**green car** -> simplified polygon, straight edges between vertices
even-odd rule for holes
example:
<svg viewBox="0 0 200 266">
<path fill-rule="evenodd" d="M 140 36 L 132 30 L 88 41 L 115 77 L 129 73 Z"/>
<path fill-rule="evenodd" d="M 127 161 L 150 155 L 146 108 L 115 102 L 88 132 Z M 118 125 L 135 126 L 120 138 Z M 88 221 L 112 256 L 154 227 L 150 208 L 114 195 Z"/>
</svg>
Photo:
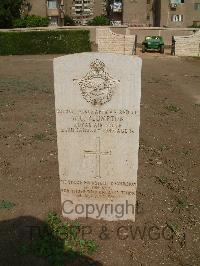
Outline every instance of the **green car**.
<svg viewBox="0 0 200 266">
<path fill-rule="evenodd" d="M 156 50 L 163 54 L 164 52 L 164 41 L 162 37 L 160 36 L 146 36 L 145 39 L 142 44 L 142 52 L 145 53 L 145 51 L 150 50 Z"/>
</svg>

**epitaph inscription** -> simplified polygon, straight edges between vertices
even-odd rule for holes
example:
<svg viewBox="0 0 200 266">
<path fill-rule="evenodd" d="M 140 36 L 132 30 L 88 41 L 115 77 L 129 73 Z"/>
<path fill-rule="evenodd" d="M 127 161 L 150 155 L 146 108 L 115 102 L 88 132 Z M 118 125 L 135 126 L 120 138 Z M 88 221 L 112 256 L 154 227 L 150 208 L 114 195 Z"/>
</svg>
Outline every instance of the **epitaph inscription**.
<svg viewBox="0 0 200 266">
<path fill-rule="evenodd" d="M 54 60 L 55 100 L 59 169 L 61 196 L 63 216 L 73 219 L 80 217 L 89 217 L 97 219 L 114 220 L 125 220 L 129 219 L 134 221 L 135 217 L 134 208 L 136 200 L 139 136 L 140 112 L 141 80 L 141 60 L 136 57 L 111 54 L 91 53 L 83 53 L 83 54 L 64 56 Z"/>
</svg>

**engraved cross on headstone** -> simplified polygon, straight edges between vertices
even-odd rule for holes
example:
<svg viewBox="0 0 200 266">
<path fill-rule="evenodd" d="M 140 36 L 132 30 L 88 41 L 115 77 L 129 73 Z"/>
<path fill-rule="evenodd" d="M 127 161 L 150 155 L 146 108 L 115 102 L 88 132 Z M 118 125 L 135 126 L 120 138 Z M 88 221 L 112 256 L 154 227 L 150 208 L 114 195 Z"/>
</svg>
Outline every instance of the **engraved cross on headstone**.
<svg viewBox="0 0 200 266">
<path fill-rule="evenodd" d="M 95 178 L 101 178 L 101 156 L 104 155 L 111 155 L 111 151 L 103 152 L 101 152 L 101 144 L 100 137 L 97 137 L 96 140 L 96 151 L 92 151 L 84 150 L 84 158 L 87 155 L 96 155 L 96 174 Z"/>
</svg>

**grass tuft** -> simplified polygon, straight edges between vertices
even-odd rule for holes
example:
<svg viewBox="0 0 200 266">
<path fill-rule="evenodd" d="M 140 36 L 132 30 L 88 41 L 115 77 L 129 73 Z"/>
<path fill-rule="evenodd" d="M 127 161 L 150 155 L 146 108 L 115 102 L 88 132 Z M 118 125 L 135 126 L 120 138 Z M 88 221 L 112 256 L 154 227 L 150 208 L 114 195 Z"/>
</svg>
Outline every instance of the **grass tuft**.
<svg viewBox="0 0 200 266">
<path fill-rule="evenodd" d="M 15 204 L 9 201 L 2 200 L 0 203 L 0 209 L 12 209 L 15 205 Z"/>
<path fill-rule="evenodd" d="M 42 257 L 48 259 L 50 265 L 57 266 L 62 266 L 66 265 L 65 263 L 65 259 L 72 260 L 77 259 L 77 258 L 86 254 L 91 254 L 97 251 L 97 244 L 92 240 L 84 240 L 79 237 L 80 228 L 80 224 L 77 222 L 66 223 L 62 222 L 59 216 L 55 212 L 50 212 L 45 223 L 45 224 L 40 232 L 40 237 L 32 241 L 30 246 L 22 246 L 20 250 L 20 254 L 23 255 L 30 253 L 34 254 L 35 256 Z"/>
<path fill-rule="evenodd" d="M 177 112 L 181 110 L 180 108 L 174 105 L 170 104 L 171 105 L 168 105 L 165 107 L 168 111 L 173 112 Z"/>
</svg>

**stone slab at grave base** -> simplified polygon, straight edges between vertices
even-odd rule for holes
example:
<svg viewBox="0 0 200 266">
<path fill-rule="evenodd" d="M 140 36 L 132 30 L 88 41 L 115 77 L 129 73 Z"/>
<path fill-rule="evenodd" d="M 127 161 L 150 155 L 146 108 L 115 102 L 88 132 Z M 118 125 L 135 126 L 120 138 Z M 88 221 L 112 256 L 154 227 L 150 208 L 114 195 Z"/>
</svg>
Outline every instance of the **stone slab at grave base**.
<svg viewBox="0 0 200 266">
<path fill-rule="evenodd" d="M 137 183 L 138 156 L 139 140 L 140 110 L 141 84 L 141 59 L 137 57 L 105 53 L 84 53 L 64 56 L 54 59 L 55 106 L 56 110 L 56 119 L 58 152 L 61 198 L 63 216 L 71 219 L 75 219 L 79 217 L 88 217 L 96 219 L 115 220 L 135 220 L 136 189 Z"/>
</svg>

